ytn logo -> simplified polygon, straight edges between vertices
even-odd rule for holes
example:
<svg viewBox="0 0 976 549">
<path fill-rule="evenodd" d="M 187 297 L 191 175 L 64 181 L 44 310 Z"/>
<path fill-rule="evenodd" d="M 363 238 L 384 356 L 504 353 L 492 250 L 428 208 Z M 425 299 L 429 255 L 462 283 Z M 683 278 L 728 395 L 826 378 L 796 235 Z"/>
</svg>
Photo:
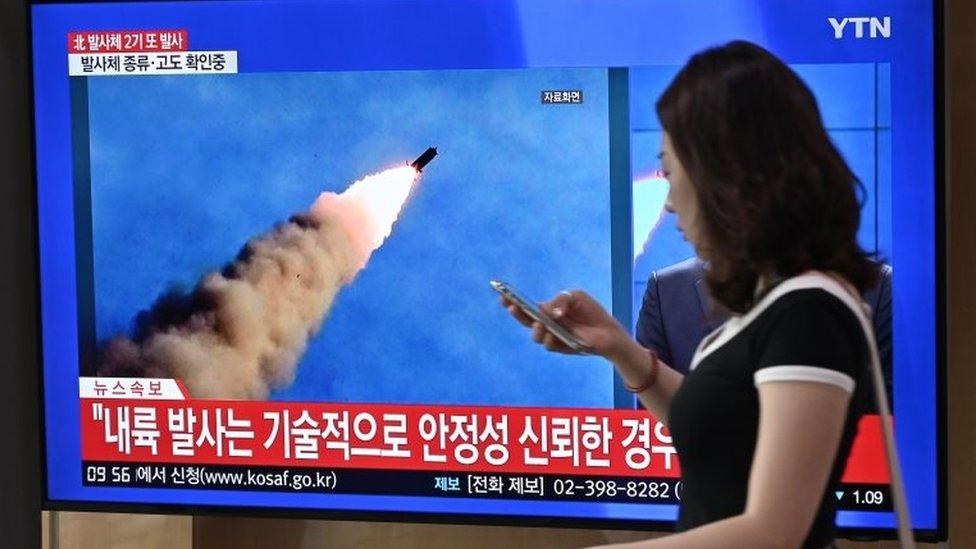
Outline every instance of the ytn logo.
<svg viewBox="0 0 976 549">
<path fill-rule="evenodd" d="M 855 38 L 863 38 L 865 35 L 865 26 L 867 25 L 870 38 L 876 38 L 880 36 L 884 38 L 890 38 L 891 32 L 891 17 L 885 17 L 881 18 L 873 17 L 846 17 L 839 20 L 837 18 L 829 17 L 828 21 L 834 31 L 834 39 L 840 39 L 844 37 L 845 29 L 849 25 L 853 26 Z"/>
</svg>

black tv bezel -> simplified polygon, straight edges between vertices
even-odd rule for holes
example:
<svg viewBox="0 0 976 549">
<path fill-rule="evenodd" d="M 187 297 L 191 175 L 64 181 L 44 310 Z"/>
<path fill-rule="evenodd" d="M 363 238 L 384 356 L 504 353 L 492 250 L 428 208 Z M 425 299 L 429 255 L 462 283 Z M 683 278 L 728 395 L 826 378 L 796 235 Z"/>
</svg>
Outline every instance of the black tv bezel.
<svg viewBox="0 0 976 549">
<path fill-rule="evenodd" d="M 36 329 L 38 333 L 35 363 L 39 391 L 37 405 L 42 427 L 39 431 L 41 508 L 50 511 L 64 511 L 269 518 L 276 518 L 504 526 L 626 530 L 665 532 L 674 530 L 674 521 L 605 519 L 543 516 L 452 513 L 386 512 L 303 508 L 129 503 L 50 499 L 48 495 L 47 475 L 46 422 L 44 407 L 43 336 L 42 319 L 38 313 Z M 933 0 L 933 45 L 934 89 L 936 256 L 936 321 L 937 493 L 938 508 L 936 529 L 913 529 L 915 539 L 925 542 L 947 541 L 947 479 L 948 475 L 946 358 L 947 220 L 946 174 L 947 170 L 945 96 L 947 92 L 946 71 L 945 0 Z M 52 4 L 154 2 L 167 0 L 22 0 L 26 10 L 29 82 L 25 83 L 30 89 L 30 145 L 34 162 L 31 171 L 31 191 L 34 220 L 38 219 L 35 108 L 33 58 L 33 5 Z M 841 538 L 861 541 L 898 539 L 896 528 L 872 528 L 838 527 L 837 532 Z M 32 233 L 35 268 L 38 276 L 32 289 L 37 312 L 41 305 L 39 235 L 36 224 Z"/>
</svg>

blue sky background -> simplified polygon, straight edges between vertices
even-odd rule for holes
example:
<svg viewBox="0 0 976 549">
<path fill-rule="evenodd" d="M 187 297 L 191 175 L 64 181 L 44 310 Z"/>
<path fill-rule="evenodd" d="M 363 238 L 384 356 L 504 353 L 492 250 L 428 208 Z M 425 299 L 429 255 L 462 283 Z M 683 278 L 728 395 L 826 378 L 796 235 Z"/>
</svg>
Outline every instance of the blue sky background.
<svg viewBox="0 0 976 549">
<path fill-rule="evenodd" d="M 296 382 L 272 398 L 290 400 L 612 407 L 612 369 L 600 359 L 558 356 L 542 351 L 500 308 L 487 280 L 506 279 L 530 297 L 542 300 L 567 287 L 584 287 L 610 307 L 610 282 L 607 78 L 606 69 L 537 69 L 527 70 L 256 74 L 89 79 L 96 333 L 100 339 L 129 330 L 134 315 L 172 285 L 192 286 L 201 275 L 231 260 L 244 242 L 308 206 L 322 190 L 340 191 L 361 176 L 413 159 L 428 146 L 437 146 L 441 153 L 427 169 L 391 236 L 354 283 L 341 292 L 328 319 L 299 365 Z M 540 105 L 542 89 L 583 89 L 583 105 Z"/>
</svg>

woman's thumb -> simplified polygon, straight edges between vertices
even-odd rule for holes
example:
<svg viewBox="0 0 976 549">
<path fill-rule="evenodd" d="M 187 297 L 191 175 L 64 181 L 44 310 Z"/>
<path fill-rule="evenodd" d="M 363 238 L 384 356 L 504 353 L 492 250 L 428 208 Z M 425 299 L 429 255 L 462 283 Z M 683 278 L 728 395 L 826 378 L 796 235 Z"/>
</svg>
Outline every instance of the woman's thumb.
<svg viewBox="0 0 976 549">
<path fill-rule="evenodd" d="M 557 318 L 564 316 L 573 305 L 575 298 L 574 293 L 569 291 L 562 291 L 551 303 L 549 309 L 550 309 L 549 313 L 552 317 Z"/>
</svg>

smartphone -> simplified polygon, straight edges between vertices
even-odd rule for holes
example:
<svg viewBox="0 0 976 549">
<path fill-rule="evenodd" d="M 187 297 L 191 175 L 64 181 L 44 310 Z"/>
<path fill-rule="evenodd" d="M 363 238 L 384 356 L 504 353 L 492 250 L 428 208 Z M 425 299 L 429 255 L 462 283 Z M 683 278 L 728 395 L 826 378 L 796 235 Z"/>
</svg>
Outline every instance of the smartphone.
<svg viewBox="0 0 976 549">
<path fill-rule="evenodd" d="M 539 322 L 554 336 L 578 354 L 592 354 L 591 350 L 587 344 L 568 330 L 546 315 L 528 300 L 519 295 L 510 285 L 499 280 L 491 280 L 490 284 L 492 288 L 513 303 L 527 315 L 534 320 Z"/>
</svg>

